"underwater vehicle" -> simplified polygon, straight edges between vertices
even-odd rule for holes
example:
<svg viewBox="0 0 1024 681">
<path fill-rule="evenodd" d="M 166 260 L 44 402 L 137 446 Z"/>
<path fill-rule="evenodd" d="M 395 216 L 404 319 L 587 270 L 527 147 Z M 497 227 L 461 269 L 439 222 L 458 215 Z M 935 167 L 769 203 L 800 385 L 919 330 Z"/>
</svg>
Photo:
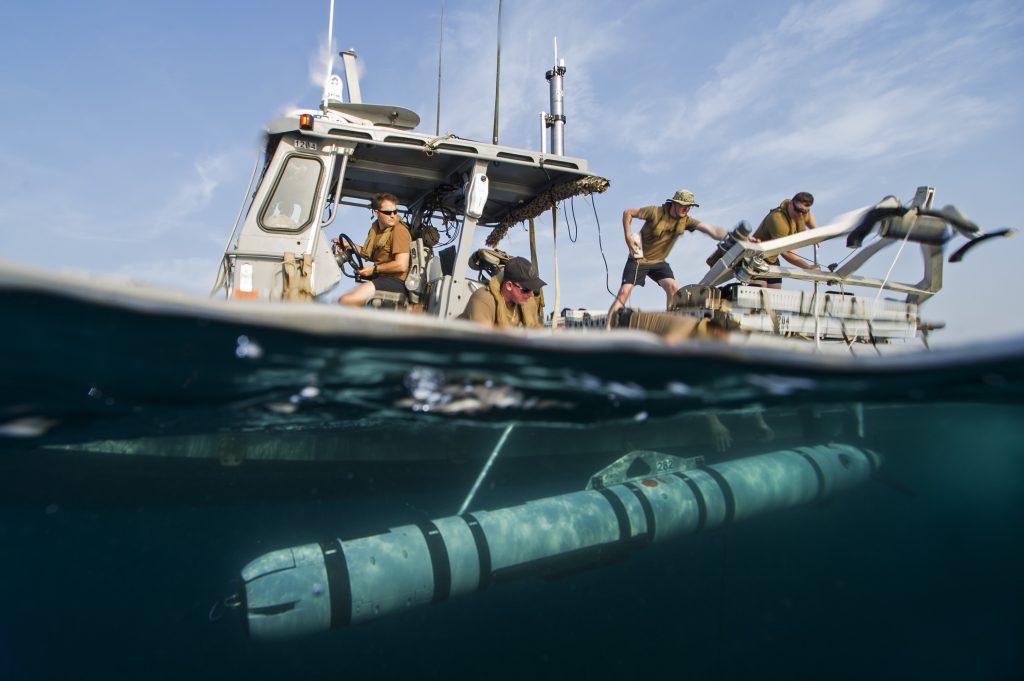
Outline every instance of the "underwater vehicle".
<svg viewBox="0 0 1024 681">
<path fill-rule="evenodd" d="M 605 563 L 652 543 L 721 526 L 766 512 L 820 501 L 867 480 L 882 462 L 875 452 L 855 446 L 834 444 L 777 451 L 711 465 L 650 452 L 631 453 L 592 478 L 587 489 L 493 511 L 478 511 L 391 529 L 381 534 L 345 540 L 333 539 L 270 552 L 253 560 L 241 570 L 242 589 L 234 600 L 253 639 L 281 638 L 364 623 L 411 608 L 486 589 L 492 583 L 526 576 L 564 574 Z M 631 478 L 630 474 L 639 466 L 647 473 Z"/>
</svg>

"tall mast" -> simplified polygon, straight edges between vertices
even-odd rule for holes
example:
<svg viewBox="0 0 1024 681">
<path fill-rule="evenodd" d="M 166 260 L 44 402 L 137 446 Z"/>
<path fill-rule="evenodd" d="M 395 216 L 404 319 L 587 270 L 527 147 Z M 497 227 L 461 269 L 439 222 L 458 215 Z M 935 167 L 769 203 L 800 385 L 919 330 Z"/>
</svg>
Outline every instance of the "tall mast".
<svg viewBox="0 0 1024 681">
<path fill-rule="evenodd" d="M 321 107 L 323 111 L 327 111 L 328 102 L 331 88 L 333 60 L 334 56 L 333 49 L 333 34 L 334 0 L 330 0 L 330 4 L 327 41 L 326 50 L 326 70 Z"/>
<path fill-rule="evenodd" d="M 442 0 L 441 5 L 440 25 L 439 36 L 438 69 L 437 92 L 437 101 L 436 116 L 435 135 L 439 135 L 440 125 L 441 97 L 442 71 L 443 38 L 444 28 L 444 0 Z"/>
<path fill-rule="evenodd" d="M 546 121 L 551 130 L 551 153 L 558 155 L 564 155 L 564 127 L 566 119 L 564 113 L 564 96 L 563 81 L 566 70 L 564 59 L 559 59 L 557 49 L 557 37 L 554 41 L 555 61 L 555 66 L 544 75 L 549 82 L 551 111 Z"/>
<path fill-rule="evenodd" d="M 494 118 L 493 131 L 492 140 L 493 144 L 498 144 L 499 108 L 500 72 L 501 40 L 501 30 L 502 0 L 499 0 L 498 23 L 497 54 L 496 77 L 495 95 Z"/>
</svg>

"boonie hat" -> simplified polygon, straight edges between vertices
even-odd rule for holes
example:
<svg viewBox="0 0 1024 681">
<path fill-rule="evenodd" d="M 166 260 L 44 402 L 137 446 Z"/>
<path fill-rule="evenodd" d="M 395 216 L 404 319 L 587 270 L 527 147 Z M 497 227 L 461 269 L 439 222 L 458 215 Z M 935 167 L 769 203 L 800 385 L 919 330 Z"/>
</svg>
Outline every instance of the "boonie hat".
<svg viewBox="0 0 1024 681">
<path fill-rule="evenodd" d="M 696 203 L 694 194 L 690 191 L 685 189 L 679 189 L 669 201 L 683 205 L 690 205 L 699 207 L 699 204 Z"/>
<path fill-rule="evenodd" d="M 546 282 L 539 278 L 536 266 L 530 261 L 522 257 L 513 257 L 505 264 L 504 271 L 503 280 L 510 281 L 535 292 L 539 291 L 541 287 L 545 286 Z"/>
</svg>

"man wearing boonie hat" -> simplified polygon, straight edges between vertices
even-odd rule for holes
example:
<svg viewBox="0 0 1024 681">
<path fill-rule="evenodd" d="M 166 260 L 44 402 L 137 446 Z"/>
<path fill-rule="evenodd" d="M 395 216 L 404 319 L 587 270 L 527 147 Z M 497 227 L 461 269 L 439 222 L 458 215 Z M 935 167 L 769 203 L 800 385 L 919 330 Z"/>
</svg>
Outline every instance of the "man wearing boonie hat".
<svg viewBox="0 0 1024 681">
<path fill-rule="evenodd" d="M 537 302 L 534 297 L 546 283 L 539 278 L 536 266 L 527 259 L 520 257 L 513 257 L 505 265 L 502 271 L 493 276 L 487 286 L 476 290 L 471 296 L 464 311 L 458 318 L 503 328 L 524 327 L 538 327 L 542 326 Z"/>
<path fill-rule="evenodd" d="M 648 275 L 664 289 L 669 304 L 679 287 L 672 270 L 666 260 L 677 239 L 686 231 L 699 231 L 719 240 L 728 235 L 725 229 L 707 224 L 689 216 L 690 207 L 698 207 L 693 192 L 681 188 L 661 206 L 649 206 L 642 208 L 630 208 L 624 211 L 622 221 L 626 243 L 631 253 L 623 271 L 621 287 L 608 313 L 610 329 L 613 315 L 623 308 L 635 286 L 643 286 Z M 639 238 L 631 232 L 631 222 L 638 218 L 645 221 L 639 233 Z"/>
</svg>

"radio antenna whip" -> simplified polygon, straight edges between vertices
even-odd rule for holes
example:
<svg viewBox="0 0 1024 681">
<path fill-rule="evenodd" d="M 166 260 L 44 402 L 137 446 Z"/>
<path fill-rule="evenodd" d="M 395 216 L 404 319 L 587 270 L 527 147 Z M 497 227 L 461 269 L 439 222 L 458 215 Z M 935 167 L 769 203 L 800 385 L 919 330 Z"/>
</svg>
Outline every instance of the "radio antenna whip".
<svg viewBox="0 0 1024 681">
<path fill-rule="evenodd" d="M 332 74 L 333 58 L 333 21 L 335 4 L 334 0 L 330 0 L 330 5 L 328 29 L 328 36 L 326 48 L 326 70 L 321 108 L 326 112 L 328 104 L 329 94 Z"/>
<path fill-rule="evenodd" d="M 442 62 L 443 44 L 444 22 L 444 0 L 442 0 L 441 5 L 439 40 L 438 65 L 437 98 L 436 120 L 435 133 L 436 137 L 440 135 L 441 88 L 442 80 Z"/>
<path fill-rule="evenodd" d="M 497 54 L 496 77 L 495 95 L 494 118 L 493 133 L 492 140 L 493 144 L 498 144 L 499 106 L 500 74 L 501 35 L 502 0 L 499 0 L 498 25 Z"/>
</svg>

